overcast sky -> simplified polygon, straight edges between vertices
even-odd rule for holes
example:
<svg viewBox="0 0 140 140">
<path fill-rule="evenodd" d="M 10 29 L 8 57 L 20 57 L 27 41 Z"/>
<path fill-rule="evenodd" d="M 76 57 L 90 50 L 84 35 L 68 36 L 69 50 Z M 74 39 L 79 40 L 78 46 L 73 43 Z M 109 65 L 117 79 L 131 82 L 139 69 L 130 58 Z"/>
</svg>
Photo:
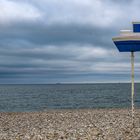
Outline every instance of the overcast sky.
<svg viewBox="0 0 140 140">
<path fill-rule="evenodd" d="M 118 36 L 121 29 L 132 29 L 131 21 L 140 21 L 139 9 L 140 5 L 140 0 L 0 0 L 0 83 L 23 83 L 27 84 L 34 83 L 84 83 L 109 82 L 130 82 L 130 53 L 119 53 L 112 41 L 112 37 Z M 140 82 L 140 53 L 136 53 L 135 56 L 136 61 L 135 65 L 136 81 Z"/>
</svg>

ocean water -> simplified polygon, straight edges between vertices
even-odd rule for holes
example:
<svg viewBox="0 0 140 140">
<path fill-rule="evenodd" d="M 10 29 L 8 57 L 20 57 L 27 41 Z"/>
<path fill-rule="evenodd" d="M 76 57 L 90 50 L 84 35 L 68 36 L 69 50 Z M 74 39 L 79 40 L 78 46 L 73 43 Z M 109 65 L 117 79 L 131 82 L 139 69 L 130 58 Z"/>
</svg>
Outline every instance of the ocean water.
<svg viewBox="0 0 140 140">
<path fill-rule="evenodd" d="M 37 85 L 0 85 L 0 112 L 19 112 L 40 111 L 52 109 L 71 109 L 102 108 L 124 108 L 131 107 L 131 84 L 126 84 L 122 83 L 124 84 L 59 84 Z M 135 84 L 135 103 L 137 107 L 140 107 L 140 84 L 136 83 L 138 84 Z"/>
</svg>

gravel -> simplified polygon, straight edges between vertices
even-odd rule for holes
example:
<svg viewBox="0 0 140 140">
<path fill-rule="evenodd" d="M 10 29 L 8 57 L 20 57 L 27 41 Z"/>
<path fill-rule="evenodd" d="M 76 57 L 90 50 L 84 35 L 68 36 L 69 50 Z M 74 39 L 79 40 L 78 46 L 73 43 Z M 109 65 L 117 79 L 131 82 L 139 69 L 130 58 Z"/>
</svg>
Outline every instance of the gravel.
<svg viewBox="0 0 140 140">
<path fill-rule="evenodd" d="M 78 110 L 51 110 L 42 112 L 16 113 L 0 113 L 0 140 L 140 140 L 140 109 L 135 109 L 135 126 L 132 125 L 131 114 L 130 109 L 80 109 Z"/>
</svg>

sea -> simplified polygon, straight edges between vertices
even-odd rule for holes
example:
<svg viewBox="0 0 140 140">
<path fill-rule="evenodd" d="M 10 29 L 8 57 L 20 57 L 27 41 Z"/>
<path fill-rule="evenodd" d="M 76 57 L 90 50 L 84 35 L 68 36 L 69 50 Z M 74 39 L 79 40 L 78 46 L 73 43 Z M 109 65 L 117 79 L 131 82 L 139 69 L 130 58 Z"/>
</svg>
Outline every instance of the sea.
<svg viewBox="0 0 140 140">
<path fill-rule="evenodd" d="M 131 84 L 129 83 L 109 83 L 87 84 L 61 84 L 57 83 L 59 84 L 47 84 L 25 85 L 0 85 L 0 112 L 28 112 L 41 111 L 45 111 L 53 109 L 85 109 L 112 108 L 127 108 L 131 107 Z M 135 105 L 136 107 L 140 107 L 140 84 L 136 82 L 135 87 Z"/>
</svg>

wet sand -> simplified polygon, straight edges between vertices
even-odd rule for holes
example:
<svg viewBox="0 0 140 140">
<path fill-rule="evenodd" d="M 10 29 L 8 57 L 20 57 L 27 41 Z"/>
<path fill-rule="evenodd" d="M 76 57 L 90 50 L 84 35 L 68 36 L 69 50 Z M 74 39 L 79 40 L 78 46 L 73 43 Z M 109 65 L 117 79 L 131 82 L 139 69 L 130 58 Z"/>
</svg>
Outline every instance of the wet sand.
<svg viewBox="0 0 140 140">
<path fill-rule="evenodd" d="M 140 140 L 140 109 L 135 110 L 135 127 L 132 126 L 131 114 L 130 109 L 84 109 L 82 110 L 52 110 L 41 112 L 19 113 L 0 113 L 0 140 Z"/>
</svg>

